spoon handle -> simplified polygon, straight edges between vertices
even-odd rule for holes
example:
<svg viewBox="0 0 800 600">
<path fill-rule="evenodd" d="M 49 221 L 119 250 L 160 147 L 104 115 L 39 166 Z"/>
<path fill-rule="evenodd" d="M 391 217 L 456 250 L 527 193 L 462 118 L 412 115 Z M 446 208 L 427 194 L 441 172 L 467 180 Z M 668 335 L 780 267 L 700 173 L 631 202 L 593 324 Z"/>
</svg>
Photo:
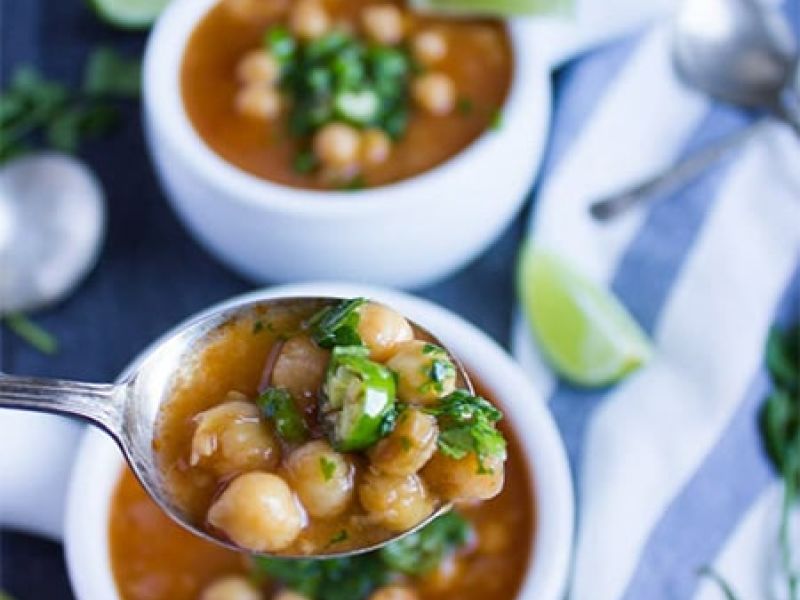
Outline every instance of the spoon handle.
<svg viewBox="0 0 800 600">
<path fill-rule="evenodd" d="M 726 136 L 710 144 L 658 175 L 623 191 L 594 202 L 589 209 L 592 216 L 599 221 L 607 221 L 621 214 L 637 204 L 649 198 L 664 194 L 689 182 L 721 159 L 725 155 L 748 139 L 761 127 L 762 119 L 751 125 Z"/>
<path fill-rule="evenodd" d="M 122 400 L 118 386 L 107 384 L 95 384 L 63 380 L 23 377 L 1 374 L 0 379 L 0 408 L 18 409 L 50 413 L 66 416 L 83 418 L 101 427 L 116 437 L 120 433 L 122 420 Z"/>
</svg>

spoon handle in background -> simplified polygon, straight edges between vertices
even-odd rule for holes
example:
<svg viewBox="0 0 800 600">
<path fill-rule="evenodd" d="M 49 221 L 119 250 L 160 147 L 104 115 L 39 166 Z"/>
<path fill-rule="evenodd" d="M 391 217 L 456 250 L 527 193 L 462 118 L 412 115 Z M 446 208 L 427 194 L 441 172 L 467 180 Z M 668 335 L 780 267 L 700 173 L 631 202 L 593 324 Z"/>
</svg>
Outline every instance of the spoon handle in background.
<svg viewBox="0 0 800 600">
<path fill-rule="evenodd" d="M 53 379 L 23 377 L 1 374 L 0 379 L 0 408 L 7 408 L 43 412 L 71 417 L 79 417 L 103 428 L 115 437 L 119 436 L 122 419 L 122 406 L 118 386 L 107 384 L 95 384 Z"/>
<path fill-rule="evenodd" d="M 748 126 L 711 143 L 662 173 L 622 191 L 592 203 L 589 209 L 592 216 L 599 221 L 607 221 L 621 214 L 642 201 L 664 194 L 689 182 L 717 162 L 723 157 L 749 139 L 759 130 L 764 119 L 760 119 Z"/>
</svg>

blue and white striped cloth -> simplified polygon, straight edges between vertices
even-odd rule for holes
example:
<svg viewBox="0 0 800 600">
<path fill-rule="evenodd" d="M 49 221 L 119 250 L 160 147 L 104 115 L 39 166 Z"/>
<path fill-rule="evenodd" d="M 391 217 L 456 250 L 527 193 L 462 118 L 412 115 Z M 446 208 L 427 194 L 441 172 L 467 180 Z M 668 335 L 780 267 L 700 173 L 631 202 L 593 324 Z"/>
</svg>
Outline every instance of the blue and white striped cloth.
<svg viewBox="0 0 800 600">
<path fill-rule="evenodd" d="M 657 22 L 596 49 L 569 65 L 556 108 L 553 139 L 537 194 L 529 235 L 573 262 L 589 276 L 611 288 L 653 339 L 657 353 L 649 365 L 614 388 L 598 391 L 578 390 L 554 379 L 541 362 L 522 317 L 515 323 L 514 351 L 550 405 L 565 439 L 574 473 L 579 513 L 571 596 L 572 600 L 709 600 L 723 598 L 717 587 L 697 577 L 698 568 L 709 564 L 722 573 L 745 600 L 772 599 L 770 581 L 775 569 L 781 488 L 761 449 L 755 417 L 769 387 L 761 356 L 770 324 L 800 317 L 800 142 L 787 127 L 771 123 L 737 153 L 685 188 L 611 224 L 597 224 L 588 215 L 587 206 L 599 196 L 654 173 L 708 141 L 744 125 L 750 118 L 739 111 L 714 104 L 683 87 L 674 75 L 669 56 L 668 24 Z M 800 0 L 788 0 L 789 17 L 800 32 Z M 800 540 L 799 517 L 793 533 Z"/>
</svg>

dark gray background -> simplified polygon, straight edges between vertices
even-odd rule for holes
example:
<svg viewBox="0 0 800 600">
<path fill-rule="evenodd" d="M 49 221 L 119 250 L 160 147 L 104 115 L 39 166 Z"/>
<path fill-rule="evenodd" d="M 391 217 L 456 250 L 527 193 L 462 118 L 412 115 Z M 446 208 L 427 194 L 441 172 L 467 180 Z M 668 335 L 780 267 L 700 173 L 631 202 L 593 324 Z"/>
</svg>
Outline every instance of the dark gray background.
<svg viewBox="0 0 800 600">
<path fill-rule="evenodd" d="M 155 180 L 142 138 L 138 102 L 124 105 L 125 120 L 114 136 L 86 144 L 80 153 L 99 175 L 108 196 L 109 228 L 104 250 L 96 270 L 71 299 L 48 311 L 35 315 L 36 320 L 57 336 L 61 347 L 57 356 L 48 357 L 38 354 L 4 329 L 0 334 L 0 367 L 7 372 L 110 381 L 136 352 L 167 328 L 209 304 L 254 287 L 253 283 L 234 275 L 193 242 L 170 211 Z M 134 57 L 141 53 L 146 36 L 118 31 L 101 24 L 80 0 L 0 0 L 0 79 L 5 84 L 19 65 L 34 65 L 50 77 L 78 84 L 86 56 L 96 45 L 108 44 Z M 515 258 L 525 219 L 524 213 L 483 255 L 465 269 L 438 284 L 418 291 L 421 295 L 445 305 L 478 325 L 501 343 L 507 346 L 513 300 L 513 273 Z M 0 587 L 18 600 L 58 600 L 71 598 L 60 545 L 15 532 L 0 530 Z M 569 76 L 569 67 L 556 77 L 557 91 Z"/>
</svg>

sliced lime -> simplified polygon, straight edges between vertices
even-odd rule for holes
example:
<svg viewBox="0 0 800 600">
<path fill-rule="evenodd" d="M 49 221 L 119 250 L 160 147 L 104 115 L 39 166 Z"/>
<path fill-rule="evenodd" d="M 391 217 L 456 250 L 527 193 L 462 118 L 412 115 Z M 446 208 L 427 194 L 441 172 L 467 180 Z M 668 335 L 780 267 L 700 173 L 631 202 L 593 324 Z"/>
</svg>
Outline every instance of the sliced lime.
<svg viewBox="0 0 800 600">
<path fill-rule="evenodd" d="M 571 14 L 574 9 L 574 0 L 411 0 L 411 4 L 414 9 L 423 12 L 438 13 L 454 15 L 466 15 L 503 17 L 529 15 L 562 14 Z"/>
<path fill-rule="evenodd" d="M 169 0 L 88 0 L 89 4 L 100 18 L 109 24 L 124 29 L 145 29 L 152 25 L 163 9 L 168 4 Z"/>
<path fill-rule="evenodd" d="M 576 384 L 593 387 L 614 383 L 646 363 L 652 352 L 648 339 L 620 302 L 609 292 L 590 281 L 563 260 L 530 244 L 523 247 L 518 268 L 518 287 L 523 308 L 541 350 L 560 375 Z"/>
</svg>

